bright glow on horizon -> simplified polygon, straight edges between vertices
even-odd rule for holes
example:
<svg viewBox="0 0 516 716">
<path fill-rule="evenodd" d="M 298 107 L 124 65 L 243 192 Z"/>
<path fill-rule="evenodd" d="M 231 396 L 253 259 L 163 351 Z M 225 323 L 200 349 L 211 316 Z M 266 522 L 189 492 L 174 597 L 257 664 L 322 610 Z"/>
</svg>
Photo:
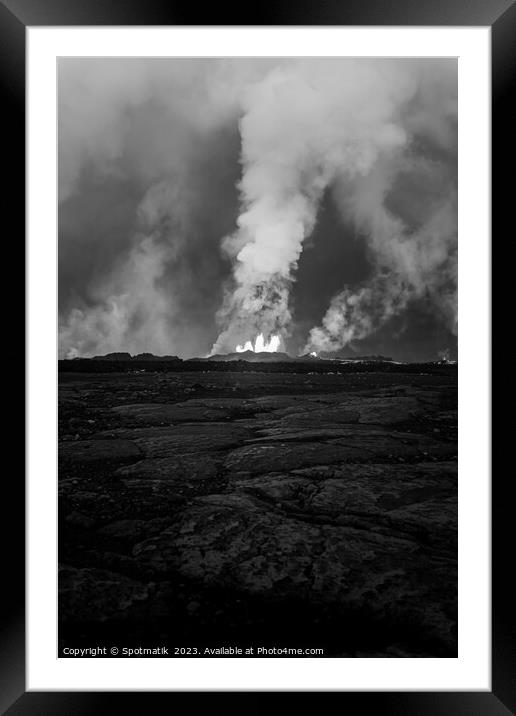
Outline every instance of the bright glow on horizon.
<svg viewBox="0 0 516 716">
<path fill-rule="evenodd" d="M 254 344 L 249 340 L 244 344 L 236 346 L 236 352 L 241 353 L 246 351 L 259 352 L 277 352 L 280 346 L 281 340 L 279 336 L 275 335 L 271 336 L 267 343 L 265 340 L 263 334 L 259 334 L 256 339 Z"/>
</svg>

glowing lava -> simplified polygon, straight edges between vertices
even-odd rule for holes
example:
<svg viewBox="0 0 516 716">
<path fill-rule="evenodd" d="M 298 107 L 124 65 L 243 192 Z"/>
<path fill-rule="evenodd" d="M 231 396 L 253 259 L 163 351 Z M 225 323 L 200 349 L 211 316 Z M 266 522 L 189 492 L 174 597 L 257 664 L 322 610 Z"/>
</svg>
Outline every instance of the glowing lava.
<svg viewBox="0 0 516 716">
<path fill-rule="evenodd" d="M 276 352 L 280 349 L 281 340 L 279 336 L 275 335 L 271 336 L 267 342 L 262 334 L 259 334 L 255 340 L 254 346 L 250 340 L 245 343 L 246 344 L 236 346 L 236 352 L 241 353 L 246 351 L 250 351 L 258 353 L 261 352 Z"/>
</svg>

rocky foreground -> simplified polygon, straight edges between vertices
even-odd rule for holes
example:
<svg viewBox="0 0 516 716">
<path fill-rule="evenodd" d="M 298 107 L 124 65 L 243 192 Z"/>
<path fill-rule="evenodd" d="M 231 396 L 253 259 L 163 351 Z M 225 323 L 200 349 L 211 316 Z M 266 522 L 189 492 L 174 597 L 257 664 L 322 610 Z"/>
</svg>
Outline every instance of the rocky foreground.
<svg viewBox="0 0 516 716">
<path fill-rule="evenodd" d="M 59 587 L 60 647 L 123 640 L 125 645 L 196 647 L 228 645 L 324 647 L 324 656 L 457 656 L 457 411 L 456 374 L 281 374 L 225 372 L 138 373 L 61 374 L 59 404 Z"/>
</svg>

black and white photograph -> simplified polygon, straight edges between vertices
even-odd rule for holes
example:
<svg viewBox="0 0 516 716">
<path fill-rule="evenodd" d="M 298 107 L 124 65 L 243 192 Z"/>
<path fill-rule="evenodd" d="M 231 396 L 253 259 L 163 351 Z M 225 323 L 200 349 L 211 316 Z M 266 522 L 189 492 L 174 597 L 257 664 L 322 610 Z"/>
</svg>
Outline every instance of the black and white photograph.
<svg viewBox="0 0 516 716">
<path fill-rule="evenodd" d="M 227 657 L 457 658 L 458 262 L 457 238 L 458 58 L 239 57 L 59 57 L 57 64 L 58 128 L 58 656 Z"/>
</svg>

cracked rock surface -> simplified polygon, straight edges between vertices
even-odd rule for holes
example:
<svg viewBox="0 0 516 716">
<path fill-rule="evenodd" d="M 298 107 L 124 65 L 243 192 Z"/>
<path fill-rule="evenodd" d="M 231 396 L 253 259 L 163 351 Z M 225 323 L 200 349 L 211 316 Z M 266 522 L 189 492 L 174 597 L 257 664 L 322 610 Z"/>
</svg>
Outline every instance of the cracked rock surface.
<svg viewBox="0 0 516 716">
<path fill-rule="evenodd" d="M 59 471 L 60 645 L 75 645 L 109 637 L 156 645 L 160 639 L 186 646 L 227 643 L 324 647 L 324 656 L 456 656 L 457 648 L 457 417 L 456 374 L 328 374 L 206 373 L 66 374 L 60 382 Z"/>
</svg>

